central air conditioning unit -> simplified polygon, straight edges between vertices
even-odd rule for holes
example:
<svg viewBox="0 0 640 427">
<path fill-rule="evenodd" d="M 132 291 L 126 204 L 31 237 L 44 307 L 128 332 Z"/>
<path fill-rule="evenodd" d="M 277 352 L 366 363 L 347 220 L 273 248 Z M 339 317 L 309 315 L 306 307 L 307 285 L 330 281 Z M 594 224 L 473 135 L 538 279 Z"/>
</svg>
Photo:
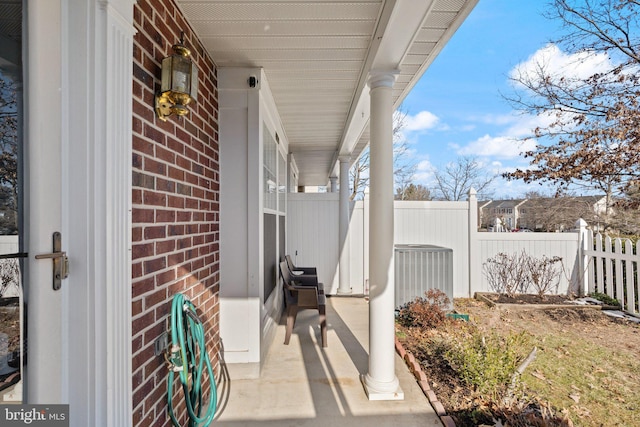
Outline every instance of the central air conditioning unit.
<svg viewBox="0 0 640 427">
<path fill-rule="evenodd" d="M 415 244 L 406 244 L 404 245 L 395 245 L 395 307 L 398 308 L 418 297 L 424 297 L 426 291 L 430 289 L 438 289 L 445 293 L 451 302 L 449 309 L 453 309 L 453 249 L 433 245 Z"/>
</svg>

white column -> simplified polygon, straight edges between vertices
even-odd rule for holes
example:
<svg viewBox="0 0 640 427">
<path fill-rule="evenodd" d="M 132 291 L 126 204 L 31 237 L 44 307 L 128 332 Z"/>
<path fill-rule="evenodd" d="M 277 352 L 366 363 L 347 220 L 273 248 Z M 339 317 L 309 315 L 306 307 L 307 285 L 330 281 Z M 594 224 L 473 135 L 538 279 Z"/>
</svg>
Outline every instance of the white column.
<svg viewBox="0 0 640 427">
<path fill-rule="evenodd" d="M 338 187 L 337 185 L 338 177 L 336 176 L 331 176 L 330 178 L 329 176 L 330 182 L 330 192 L 332 193 L 336 193 L 338 189 L 336 188 Z"/>
<path fill-rule="evenodd" d="M 369 371 L 362 379 L 369 400 L 400 400 L 405 398 L 395 374 L 394 321 L 394 259 L 393 162 L 392 88 L 397 72 L 393 70 L 371 72 L 369 79 L 371 109 L 370 126 L 371 135 L 370 146 L 370 222 L 369 245 L 370 300 L 369 323 Z"/>
<path fill-rule="evenodd" d="M 339 272 L 339 287 L 337 291 L 338 295 L 350 295 L 352 292 L 349 281 L 350 272 L 349 268 L 350 256 L 350 250 L 349 241 L 347 237 L 349 224 L 349 172 L 350 156 L 339 156 L 340 167 L 339 212 L 339 241 L 340 249 Z"/>
</svg>

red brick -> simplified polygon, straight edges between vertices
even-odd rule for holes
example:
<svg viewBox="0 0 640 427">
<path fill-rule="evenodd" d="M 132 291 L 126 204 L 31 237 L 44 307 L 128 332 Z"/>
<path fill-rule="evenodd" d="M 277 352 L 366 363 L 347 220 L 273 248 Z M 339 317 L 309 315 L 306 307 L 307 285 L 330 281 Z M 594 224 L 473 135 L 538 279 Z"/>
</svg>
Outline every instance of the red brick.
<svg viewBox="0 0 640 427">
<path fill-rule="evenodd" d="M 154 278 L 148 278 L 136 281 L 132 284 L 132 297 L 135 298 L 154 289 L 155 283 Z"/>
<path fill-rule="evenodd" d="M 154 255 L 154 245 L 151 243 L 132 245 L 132 259 L 134 260 L 147 257 Z"/>
<path fill-rule="evenodd" d="M 157 255 L 164 254 L 170 252 L 172 252 L 175 248 L 175 241 L 173 240 L 166 240 L 168 241 L 164 241 L 156 242 L 155 254 L 156 253 Z"/>
<path fill-rule="evenodd" d="M 132 232 L 132 240 L 133 242 L 137 242 L 142 240 L 142 227 L 133 227 Z"/>
<path fill-rule="evenodd" d="M 185 259 L 184 254 L 184 252 L 176 252 L 178 253 L 173 253 L 168 255 L 167 258 L 167 263 L 169 267 L 172 267 L 182 263 Z"/>
<path fill-rule="evenodd" d="M 159 226 L 153 226 L 145 227 L 144 232 L 144 238 L 147 239 L 158 239 L 166 237 L 166 228 L 163 224 Z"/>
<path fill-rule="evenodd" d="M 159 258 L 152 260 L 143 262 L 144 268 L 144 274 L 149 274 L 160 270 L 166 267 L 166 262 L 165 258 Z"/>
<path fill-rule="evenodd" d="M 167 201 L 166 206 L 169 207 L 178 208 L 183 209 L 185 206 L 185 198 L 183 197 L 172 196 L 168 196 L 166 200 Z"/>
<path fill-rule="evenodd" d="M 431 402 L 431 403 L 438 416 L 442 416 L 446 415 L 446 411 L 444 407 L 440 401 Z"/>
<path fill-rule="evenodd" d="M 143 193 L 143 203 L 147 205 L 162 206 L 167 206 L 167 195 L 161 193 L 145 190 Z"/>
<path fill-rule="evenodd" d="M 455 421 L 450 416 L 446 415 L 441 417 L 441 420 L 444 425 L 444 427 L 456 427 Z"/>
<path fill-rule="evenodd" d="M 175 222 L 176 220 L 176 212 L 171 210 L 162 210 L 158 209 L 155 213 L 155 221 L 159 223 L 166 222 Z"/>
<path fill-rule="evenodd" d="M 133 301 L 131 305 L 133 306 L 131 307 L 132 313 L 132 317 L 134 317 L 138 315 L 142 312 L 143 307 L 142 306 L 142 301 L 140 300 L 135 300 L 137 301 Z"/>
<path fill-rule="evenodd" d="M 175 192 L 175 186 L 176 186 L 175 182 L 163 178 L 157 177 L 155 180 L 155 189 L 158 191 L 173 193 Z"/>
<path fill-rule="evenodd" d="M 132 263 L 132 278 L 137 278 L 142 276 L 142 264 L 140 263 Z"/>
<path fill-rule="evenodd" d="M 150 325 L 155 321 L 155 316 L 153 312 L 154 311 L 150 311 L 137 318 L 132 321 L 132 329 L 134 335 L 146 328 Z M 134 369 L 135 371 L 135 366 Z"/>
<path fill-rule="evenodd" d="M 132 192 L 132 203 L 135 204 L 142 204 L 142 192 L 141 190 L 133 189 Z"/>
<path fill-rule="evenodd" d="M 166 164 L 149 157 L 144 157 L 144 170 L 153 174 L 166 175 Z"/>
<path fill-rule="evenodd" d="M 134 392 L 133 397 L 133 402 L 139 402 L 152 391 L 154 387 L 154 383 L 153 379 L 148 379 L 145 383 Z"/>
<path fill-rule="evenodd" d="M 151 294 L 146 296 L 144 300 L 145 309 L 149 310 L 149 309 L 166 300 L 167 298 L 167 289 L 161 289 Z"/>
</svg>

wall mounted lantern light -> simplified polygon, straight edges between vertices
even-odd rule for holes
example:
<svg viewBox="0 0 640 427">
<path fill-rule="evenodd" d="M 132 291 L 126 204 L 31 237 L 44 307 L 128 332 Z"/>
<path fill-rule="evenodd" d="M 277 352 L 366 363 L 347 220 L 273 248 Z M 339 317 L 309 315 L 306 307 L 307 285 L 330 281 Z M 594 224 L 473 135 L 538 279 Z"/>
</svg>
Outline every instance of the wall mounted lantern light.
<svg viewBox="0 0 640 427">
<path fill-rule="evenodd" d="M 162 60 L 161 87 L 160 91 L 155 98 L 155 106 L 157 115 L 161 120 L 166 121 L 168 116 L 172 114 L 179 116 L 183 116 L 189 113 L 187 106 L 193 99 L 196 99 L 198 82 L 197 73 L 197 67 L 193 66 L 190 50 L 183 45 L 184 32 L 182 33 L 179 43 L 172 46 L 174 53 L 170 56 L 166 57 Z"/>
</svg>

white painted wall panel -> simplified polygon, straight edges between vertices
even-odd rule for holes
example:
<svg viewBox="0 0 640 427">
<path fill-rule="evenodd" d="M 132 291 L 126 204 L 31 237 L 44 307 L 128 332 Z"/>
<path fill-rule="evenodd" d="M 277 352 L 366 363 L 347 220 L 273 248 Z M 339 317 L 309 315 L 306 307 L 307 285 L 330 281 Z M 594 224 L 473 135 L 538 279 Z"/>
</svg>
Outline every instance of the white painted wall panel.
<svg viewBox="0 0 640 427">
<path fill-rule="evenodd" d="M 350 242 L 350 284 L 352 289 L 352 293 L 356 295 L 368 293 L 368 289 L 365 289 L 365 278 L 368 274 L 365 272 L 364 225 L 364 203 L 360 201 L 350 203 L 351 213 L 348 234 L 348 238 Z"/>
<path fill-rule="evenodd" d="M 319 281 L 324 283 L 326 294 L 335 294 L 338 288 L 338 261 L 339 257 L 338 236 L 338 221 L 339 193 L 289 193 L 287 208 L 287 253 L 290 254 L 295 264 L 299 266 L 312 266 L 317 268 Z"/>
</svg>

